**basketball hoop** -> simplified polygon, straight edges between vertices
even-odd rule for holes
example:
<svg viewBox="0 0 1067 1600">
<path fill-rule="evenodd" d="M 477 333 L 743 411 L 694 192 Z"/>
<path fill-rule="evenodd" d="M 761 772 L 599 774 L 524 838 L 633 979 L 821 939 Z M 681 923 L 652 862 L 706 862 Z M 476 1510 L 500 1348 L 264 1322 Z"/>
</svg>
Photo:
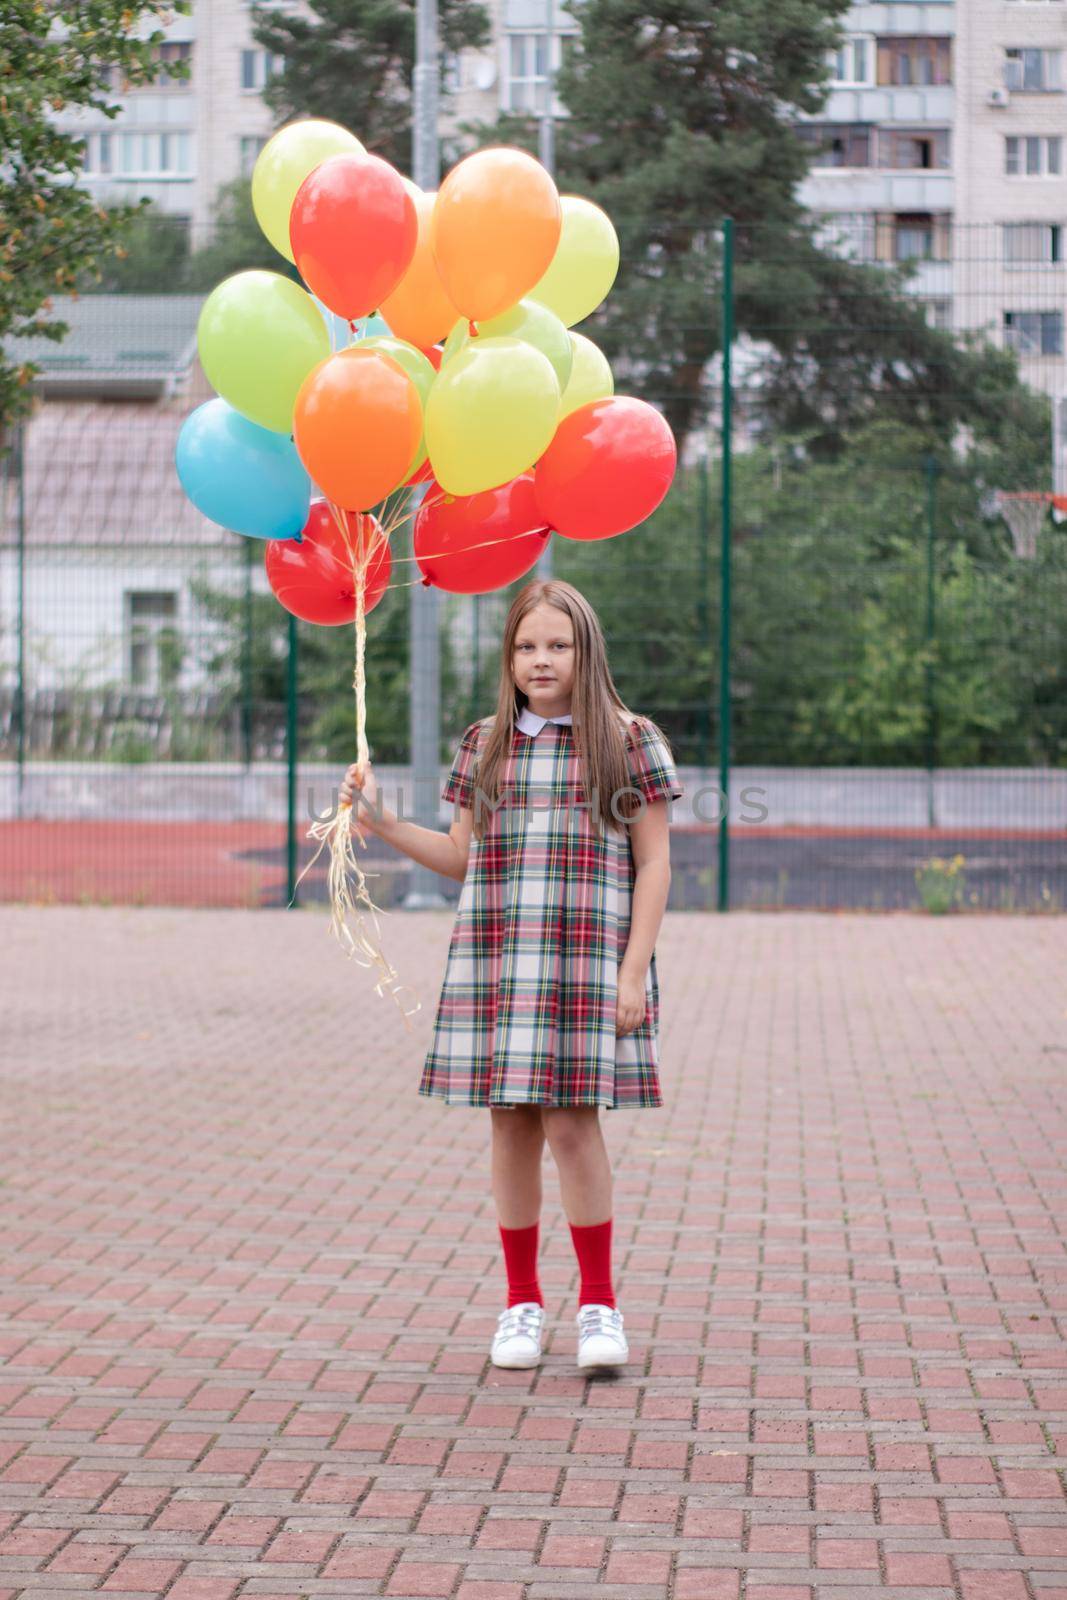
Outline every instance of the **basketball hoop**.
<svg viewBox="0 0 1067 1600">
<path fill-rule="evenodd" d="M 1038 535 L 1052 505 L 1058 502 L 1067 506 L 1066 498 L 1039 491 L 997 491 L 995 495 L 996 506 L 1011 531 L 1015 554 L 1020 559 L 1035 559 Z"/>
</svg>

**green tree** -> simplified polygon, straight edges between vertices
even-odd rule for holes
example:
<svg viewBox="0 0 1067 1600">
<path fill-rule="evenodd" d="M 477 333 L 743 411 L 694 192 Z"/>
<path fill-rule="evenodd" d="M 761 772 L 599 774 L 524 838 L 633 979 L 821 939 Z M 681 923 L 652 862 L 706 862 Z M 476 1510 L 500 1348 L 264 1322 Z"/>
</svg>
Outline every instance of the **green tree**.
<svg viewBox="0 0 1067 1600">
<path fill-rule="evenodd" d="M 216 195 L 214 227 L 210 239 L 198 250 L 189 252 L 187 231 L 181 219 L 165 214 L 153 203 L 147 203 L 124 225 L 122 250 L 98 272 L 83 274 L 79 287 L 113 293 L 132 292 L 146 293 L 208 291 L 232 273 L 255 268 L 267 269 L 300 281 L 295 267 L 276 252 L 259 227 L 251 203 L 250 180 L 241 177 L 221 187 Z"/>
<path fill-rule="evenodd" d="M 0 240 L 0 344 L 12 337 L 39 336 L 59 342 L 68 329 L 53 313 L 53 297 L 74 291 L 82 274 L 101 270 L 121 245 L 123 231 L 136 208 L 104 210 L 80 185 L 85 140 L 56 126 L 55 113 L 91 108 L 113 118 L 118 111 L 111 79 L 134 87 L 152 82 L 162 71 L 182 76 L 184 66 L 160 63 L 158 47 L 164 32 L 150 26 L 188 8 L 187 0 L 24 0 L 6 0 L 0 18 L 0 162 L 4 170 Z M 0 421 L 25 411 L 35 364 L 0 354 Z"/>
<path fill-rule="evenodd" d="M 350 128 L 369 150 L 408 172 L 411 164 L 412 82 L 415 56 L 415 0 L 309 0 L 308 14 L 286 14 L 261 4 L 254 8 L 254 33 L 259 44 L 285 59 L 284 71 L 271 80 L 265 98 L 281 119 L 303 114 L 328 118 Z M 440 0 L 440 29 L 443 69 L 446 53 L 485 44 L 490 36 L 487 9 L 475 0 Z M 442 75 L 442 93 L 448 87 Z"/>
<path fill-rule="evenodd" d="M 190 257 L 185 274 L 185 283 L 190 289 L 209 290 L 232 273 L 255 268 L 262 268 L 301 281 L 295 267 L 275 250 L 259 226 L 252 207 L 250 179 L 239 178 L 224 186 L 217 193 L 214 210 L 214 226 L 211 239 Z"/>
<path fill-rule="evenodd" d="M 968 347 L 929 325 L 923 307 L 905 291 L 907 270 L 856 263 L 828 246 L 796 197 L 812 149 L 795 132 L 800 115 L 816 113 L 825 99 L 828 55 L 849 0 L 634 0 L 568 0 L 580 28 L 557 80 L 568 114 L 557 129 L 560 188 L 589 195 L 610 213 L 620 234 L 622 265 L 613 293 L 585 328 L 613 360 L 621 389 L 642 394 L 663 409 L 681 442 L 706 418 L 712 398 L 711 364 L 720 347 L 721 219 L 728 214 L 736 222 L 736 328 L 762 356 L 751 386 L 751 400 L 775 426 L 807 434 L 812 449 L 839 450 L 847 434 L 881 415 L 922 428 L 930 442 L 947 445 L 962 422 L 993 438 L 1016 434 L 1041 441 L 1040 406 L 1018 382 L 1015 359 L 984 344 Z M 536 124 L 510 115 L 478 133 L 484 143 L 506 139 L 536 149 Z"/>
<path fill-rule="evenodd" d="M 189 258 L 188 233 L 184 218 L 169 215 L 149 201 L 132 218 L 120 219 L 122 246 L 96 270 L 81 273 L 78 290 L 94 290 L 107 293 L 149 293 L 176 292 L 185 287 Z"/>
</svg>

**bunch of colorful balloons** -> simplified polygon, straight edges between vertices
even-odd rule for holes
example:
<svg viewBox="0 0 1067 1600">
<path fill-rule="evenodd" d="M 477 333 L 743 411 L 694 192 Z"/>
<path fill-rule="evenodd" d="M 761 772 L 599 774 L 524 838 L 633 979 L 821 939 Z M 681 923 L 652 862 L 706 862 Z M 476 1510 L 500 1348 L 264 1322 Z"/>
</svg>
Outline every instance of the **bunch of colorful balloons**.
<svg viewBox="0 0 1067 1600">
<path fill-rule="evenodd" d="M 424 193 L 337 123 L 305 119 L 277 132 L 259 155 L 251 183 L 255 213 L 268 239 L 299 271 L 306 288 L 281 273 L 244 270 L 225 280 L 208 297 L 199 320 L 198 345 L 204 373 L 219 395 L 188 416 L 177 443 L 177 469 L 185 491 L 205 516 L 235 531 L 267 540 L 266 567 L 273 590 L 290 612 L 315 622 L 340 625 L 373 608 L 391 581 L 390 535 L 419 500 L 412 543 L 422 582 L 455 593 L 482 593 L 504 586 L 532 569 L 552 532 L 577 540 L 613 538 L 643 522 L 667 493 L 676 465 L 675 443 L 663 416 L 640 400 L 615 396 L 610 366 L 595 344 L 571 328 L 594 311 L 612 287 L 619 263 L 618 237 L 606 213 L 585 199 L 560 195 L 545 168 L 522 150 L 497 146 L 461 159 L 433 194 Z"/>
</svg>

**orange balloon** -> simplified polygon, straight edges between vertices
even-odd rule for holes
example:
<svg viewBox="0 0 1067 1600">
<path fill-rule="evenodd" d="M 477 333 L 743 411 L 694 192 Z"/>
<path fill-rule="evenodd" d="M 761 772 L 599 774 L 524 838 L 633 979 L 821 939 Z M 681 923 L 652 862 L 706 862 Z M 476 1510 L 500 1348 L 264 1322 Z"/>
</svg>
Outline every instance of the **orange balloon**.
<svg viewBox="0 0 1067 1600">
<path fill-rule="evenodd" d="M 413 259 L 400 283 L 378 308 L 395 336 L 419 347 L 432 346 L 447 334 L 461 315 L 447 295 L 435 263 L 430 243 L 430 227 L 436 195 L 419 191 L 413 196 L 418 220 L 418 237 Z"/>
<path fill-rule="evenodd" d="M 370 509 L 405 481 L 421 441 L 423 426 L 421 400 L 414 384 L 400 365 L 378 350 L 360 350 L 357 345 L 325 359 L 308 374 L 297 395 L 294 408 L 294 443 L 305 468 L 325 496 L 341 508 L 358 511 Z"/>
<path fill-rule="evenodd" d="M 557 187 L 542 165 L 523 150 L 497 146 L 476 152 L 459 161 L 442 183 L 434 206 L 431 228 L 431 244 L 437 268 L 448 295 L 462 316 L 474 321 L 491 318 L 514 306 L 543 276 L 556 251 L 562 229 L 562 214 Z"/>
</svg>

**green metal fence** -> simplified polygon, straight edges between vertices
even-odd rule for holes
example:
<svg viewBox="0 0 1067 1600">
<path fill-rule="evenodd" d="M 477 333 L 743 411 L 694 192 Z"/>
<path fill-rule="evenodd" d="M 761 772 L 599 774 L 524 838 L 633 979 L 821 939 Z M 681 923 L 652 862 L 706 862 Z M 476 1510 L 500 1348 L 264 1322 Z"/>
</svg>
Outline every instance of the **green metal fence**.
<svg viewBox="0 0 1067 1600">
<path fill-rule="evenodd" d="M 677 484 L 644 527 L 600 544 L 553 540 L 554 572 L 584 590 L 602 617 L 621 694 L 669 732 L 687 792 L 672 814 L 673 905 L 681 909 L 820 907 L 1062 909 L 1067 891 L 1067 532 L 1044 503 L 1031 515 L 1031 542 L 1010 532 L 1002 493 L 1050 490 L 1055 461 L 1051 398 L 1064 392 L 1063 265 L 1043 231 L 1021 240 L 994 228 L 912 230 L 839 218 L 823 223 L 816 255 L 773 229 L 717 224 L 671 236 L 688 294 L 653 306 L 639 339 L 606 315 L 585 329 L 612 353 L 619 391 L 642 393 L 668 411 L 683 441 Z M 172 465 L 181 418 L 208 394 L 190 356 L 199 297 L 126 294 L 85 300 L 43 381 L 35 415 L 3 441 L 0 543 L 0 893 L 5 899 L 287 905 L 307 851 L 305 833 L 352 755 L 351 632 L 292 623 L 267 591 L 259 546 L 209 526 L 184 502 Z M 401 536 L 391 589 L 369 618 L 369 739 L 386 788 L 406 780 L 409 540 Z M 501 618 L 513 593 L 446 600 L 442 631 L 442 764 L 465 724 L 493 707 Z M 407 863 L 372 844 L 378 903 L 403 903 Z M 645 227 L 623 227 L 623 274 L 648 272 L 659 246 Z M 324 894 L 314 873 L 301 886 L 302 903 Z"/>
</svg>

